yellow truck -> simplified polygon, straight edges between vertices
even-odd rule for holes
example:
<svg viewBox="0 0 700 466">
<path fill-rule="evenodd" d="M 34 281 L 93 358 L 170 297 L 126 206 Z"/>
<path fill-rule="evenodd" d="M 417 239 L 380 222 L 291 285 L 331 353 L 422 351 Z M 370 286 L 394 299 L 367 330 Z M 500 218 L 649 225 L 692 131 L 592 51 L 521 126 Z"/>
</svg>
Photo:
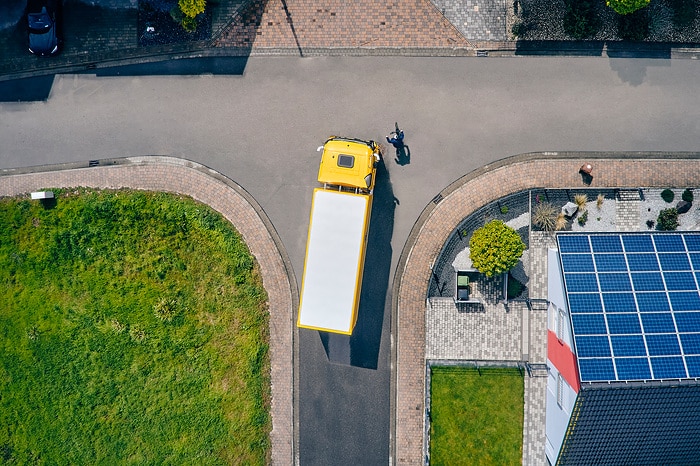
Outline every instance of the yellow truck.
<svg viewBox="0 0 700 466">
<path fill-rule="evenodd" d="M 377 164 L 381 158 L 380 148 L 376 142 L 342 137 L 330 137 L 318 150 L 323 151 L 317 179 L 324 186 L 314 189 L 313 194 L 297 325 L 302 328 L 351 335 L 356 322 L 360 296 L 367 239 L 371 211 Z"/>
</svg>

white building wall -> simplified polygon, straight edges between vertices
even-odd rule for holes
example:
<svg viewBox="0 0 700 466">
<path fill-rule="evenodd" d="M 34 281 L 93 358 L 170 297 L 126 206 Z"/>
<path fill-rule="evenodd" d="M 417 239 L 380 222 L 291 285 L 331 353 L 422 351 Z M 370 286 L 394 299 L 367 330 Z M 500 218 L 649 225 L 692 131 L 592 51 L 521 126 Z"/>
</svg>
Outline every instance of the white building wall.
<svg viewBox="0 0 700 466">
<path fill-rule="evenodd" d="M 577 394 L 574 390 L 559 373 L 554 365 L 548 359 L 549 373 L 547 387 L 546 410 L 546 454 L 551 464 L 555 464 L 561 447 L 576 399 Z"/>
</svg>

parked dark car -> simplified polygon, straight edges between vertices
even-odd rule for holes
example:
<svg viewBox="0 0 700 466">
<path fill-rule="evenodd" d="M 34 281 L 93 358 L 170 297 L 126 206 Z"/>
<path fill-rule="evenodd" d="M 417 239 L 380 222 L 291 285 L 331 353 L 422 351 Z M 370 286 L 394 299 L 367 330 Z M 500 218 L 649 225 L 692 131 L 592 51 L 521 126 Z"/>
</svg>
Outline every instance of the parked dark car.
<svg viewBox="0 0 700 466">
<path fill-rule="evenodd" d="M 29 41 L 29 51 L 35 55 L 44 56 L 55 55 L 59 50 L 59 18 L 60 0 L 29 0 L 27 7 L 27 21 Z"/>
</svg>

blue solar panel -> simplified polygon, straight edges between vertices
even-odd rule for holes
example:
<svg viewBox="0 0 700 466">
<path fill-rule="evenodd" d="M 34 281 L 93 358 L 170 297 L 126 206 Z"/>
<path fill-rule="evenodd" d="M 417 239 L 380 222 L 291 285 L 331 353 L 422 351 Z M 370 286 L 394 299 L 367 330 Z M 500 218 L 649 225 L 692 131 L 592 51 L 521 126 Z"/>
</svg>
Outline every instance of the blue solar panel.
<svg viewBox="0 0 700 466">
<path fill-rule="evenodd" d="M 679 271 L 690 270 L 690 264 L 686 253 L 664 253 L 658 255 L 662 270 L 666 271 L 677 270 Z"/>
<path fill-rule="evenodd" d="M 585 382 L 622 380 L 675 379 L 700 376 L 700 244 L 700 233 L 652 233 L 645 234 L 566 234 L 558 236 L 565 283 L 581 379 Z"/>
<path fill-rule="evenodd" d="M 590 252 L 590 247 L 587 236 L 579 235 L 558 235 L 559 250 L 563 253 L 579 253 Z"/>
<path fill-rule="evenodd" d="M 591 235 L 590 238 L 593 252 L 623 252 L 622 244 L 619 235 Z"/>
<path fill-rule="evenodd" d="M 600 273 L 598 276 L 601 291 L 605 292 L 624 291 L 632 291 L 629 275 L 626 273 Z"/>
<path fill-rule="evenodd" d="M 646 380 L 651 379 L 651 374 L 648 358 L 615 358 L 615 363 L 617 368 L 618 380 Z"/>
<path fill-rule="evenodd" d="M 687 334 L 680 334 L 680 338 L 683 349 L 683 353 L 686 355 L 700 355 L 700 333 L 691 333 Z"/>
<path fill-rule="evenodd" d="M 655 251 L 653 243 L 650 235 L 623 235 L 622 239 L 624 246 L 626 252 L 653 252 Z"/>
<path fill-rule="evenodd" d="M 586 359 L 582 358 L 578 360 L 580 373 L 582 381 L 608 381 L 616 379 L 613 365 L 612 358 L 598 358 Z"/>
<path fill-rule="evenodd" d="M 659 270 L 659 266 L 656 254 L 628 254 L 627 259 L 629 266 L 630 271 L 655 271 Z"/>
<path fill-rule="evenodd" d="M 647 352 L 642 335 L 625 335 L 621 336 L 611 336 L 611 344 L 613 349 L 613 353 L 615 357 L 624 356 L 646 356 Z"/>
<path fill-rule="evenodd" d="M 649 334 L 654 333 L 675 333 L 676 330 L 672 315 L 667 312 L 662 313 L 646 313 L 640 314 L 643 328 L 645 333 Z"/>
<path fill-rule="evenodd" d="M 575 338 L 577 354 L 581 357 L 610 357 L 611 355 L 610 345 L 607 336 L 580 336 Z"/>
<path fill-rule="evenodd" d="M 637 309 L 633 293 L 603 293 L 603 301 L 606 312 L 632 312 L 636 313 Z"/>
<path fill-rule="evenodd" d="M 627 271 L 627 264 L 625 260 L 625 256 L 621 254 L 595 254 L 594 256 L 596 267 L 598 272 L 616 272 L 620 271 L 625 272 Z"/>
<path fill-rule="evenodd" d="M 688 251 L 696 251 L 700 252 L 700 234 L 685 234 L 683 235 L 686 245 Z"/>
<path fill-rule="evenodd" d="M 691 356 L 685 358 L 686 363 L 689 377 L 700 377 L 700 356 Z"/>
<path fill-rule="evenodd" d="M 690 333 L 691 332 L 697 332 L 700 327 L 700 312 L 674 312 L 673 315 L 675 319 L 678 332 Z"/>
<path fill-rule="evenodd" d="M 638 334 L 642 333 L 638 313 L 630 314 L 606 314 L 610 334 Z"/>
<path fill-rule="evenodd" d="M 692 292 L 669 292 L 669 297 L 673 311 L 700 311 L 700 296 L 697 291 Z"/>
<path fill-rule="evenodd" d="M 653 373 L 655 379 L 682 378 L 687 378 L 685 367 L 683 362 L 683 358 L 679 357 L 650 357 Z"/>
<path fill-rule="evenodd" d="M 670 305 L 666 293 L 636 293 L 636 298 L 638 306 L 640 312 L 653 312 L 670 311 Z"/>
<path fill-rule="evenodd" d="M 700 270 L 700 253 L 691 253 L 689 254 L 692 265 L 694 270 Z"/>
<path fill-rule="evenodd" d="M 661 274 L 657 272 L 636 272 L 631 274 L 635 291 L 663 291 L 665 288 Z"/>
<path fill-rule="evenodd" d="M 653 237 L 657 252 L 679 252 L 677 251 L 685 252 L 685 246 L 682 238 L 680 235 L 672 234 L 660 234 Z"/>
<path fill-rule="evenodd" d="M 664 275 L 664 279 L 668 290 L 680 291 L 683 290 L 698 290 L 694 276 L 692 272 L 666 272 Z"/>
<path fill-rule="evenodd" d="M 650 356 L 657 356 L 680 355 L 680 347 L 678 342 L 678 338 L 676 334 L 654 334 L 650 335 L 646 335 L 647 348 Z"/>
<path fill-rule="evenodd" d="M 576 335 L 603 335 L 607 333 L 607 331 L 603 314 L 572 314 L 571 316 L 574 330 Z"/>
<path fill-rule="evenodd" d="M 594 272 L 595 270 L 592 257 L 588 254 L 562 254 L 562 264 L 564 272 Z"/>
<path fill-rule="evenodd" d="M 580 293 L 578 294 L 569 294 L 569 309 L 572 314 L 577 313 L 602 313 L 603 311 L 599 293 Z"/>
<path fill-rule="evenodd" d="M 571 293 L 580 292 L 594 292 L 598 291 L 598 287 L 596 275 L 592 273 L 579 273 L 577 274 L 565 274 L 565 280 L 567 292 Z"/>
</svg>

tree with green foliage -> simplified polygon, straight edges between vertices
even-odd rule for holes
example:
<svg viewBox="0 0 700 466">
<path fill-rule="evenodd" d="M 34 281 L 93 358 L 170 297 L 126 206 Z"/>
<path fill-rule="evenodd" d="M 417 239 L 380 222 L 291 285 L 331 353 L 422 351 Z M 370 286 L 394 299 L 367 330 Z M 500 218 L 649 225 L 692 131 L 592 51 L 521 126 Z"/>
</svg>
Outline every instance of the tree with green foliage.
<svg viewBox="0 0 700 466">
<path fill-rule="evenodd" d="M 171 9 L 171 15 L 175 21 L 180 23 L 187 32 L 195 32 L 197 27 L 197 22 L 196 17 L 205 11 L 206 7 L 206 0 L 178 0 L 178 6 Z"/>
<path fill-rule="evenodd" d="M 616 12 L 621 15 L 626 15 L 634 12 L 649 5 L 650 0 L 606 0 L 606 5 L 611 8 Z"/>
<path fill-rule="evenodd" d="M 505 272 L 513 268 L 517 264 L 526 246 L 516 231 L 499 220 L 493 220 L 473 233 L 469 243 L 471 260 L 475 268 L 489 277 Z"/>
</svg>

